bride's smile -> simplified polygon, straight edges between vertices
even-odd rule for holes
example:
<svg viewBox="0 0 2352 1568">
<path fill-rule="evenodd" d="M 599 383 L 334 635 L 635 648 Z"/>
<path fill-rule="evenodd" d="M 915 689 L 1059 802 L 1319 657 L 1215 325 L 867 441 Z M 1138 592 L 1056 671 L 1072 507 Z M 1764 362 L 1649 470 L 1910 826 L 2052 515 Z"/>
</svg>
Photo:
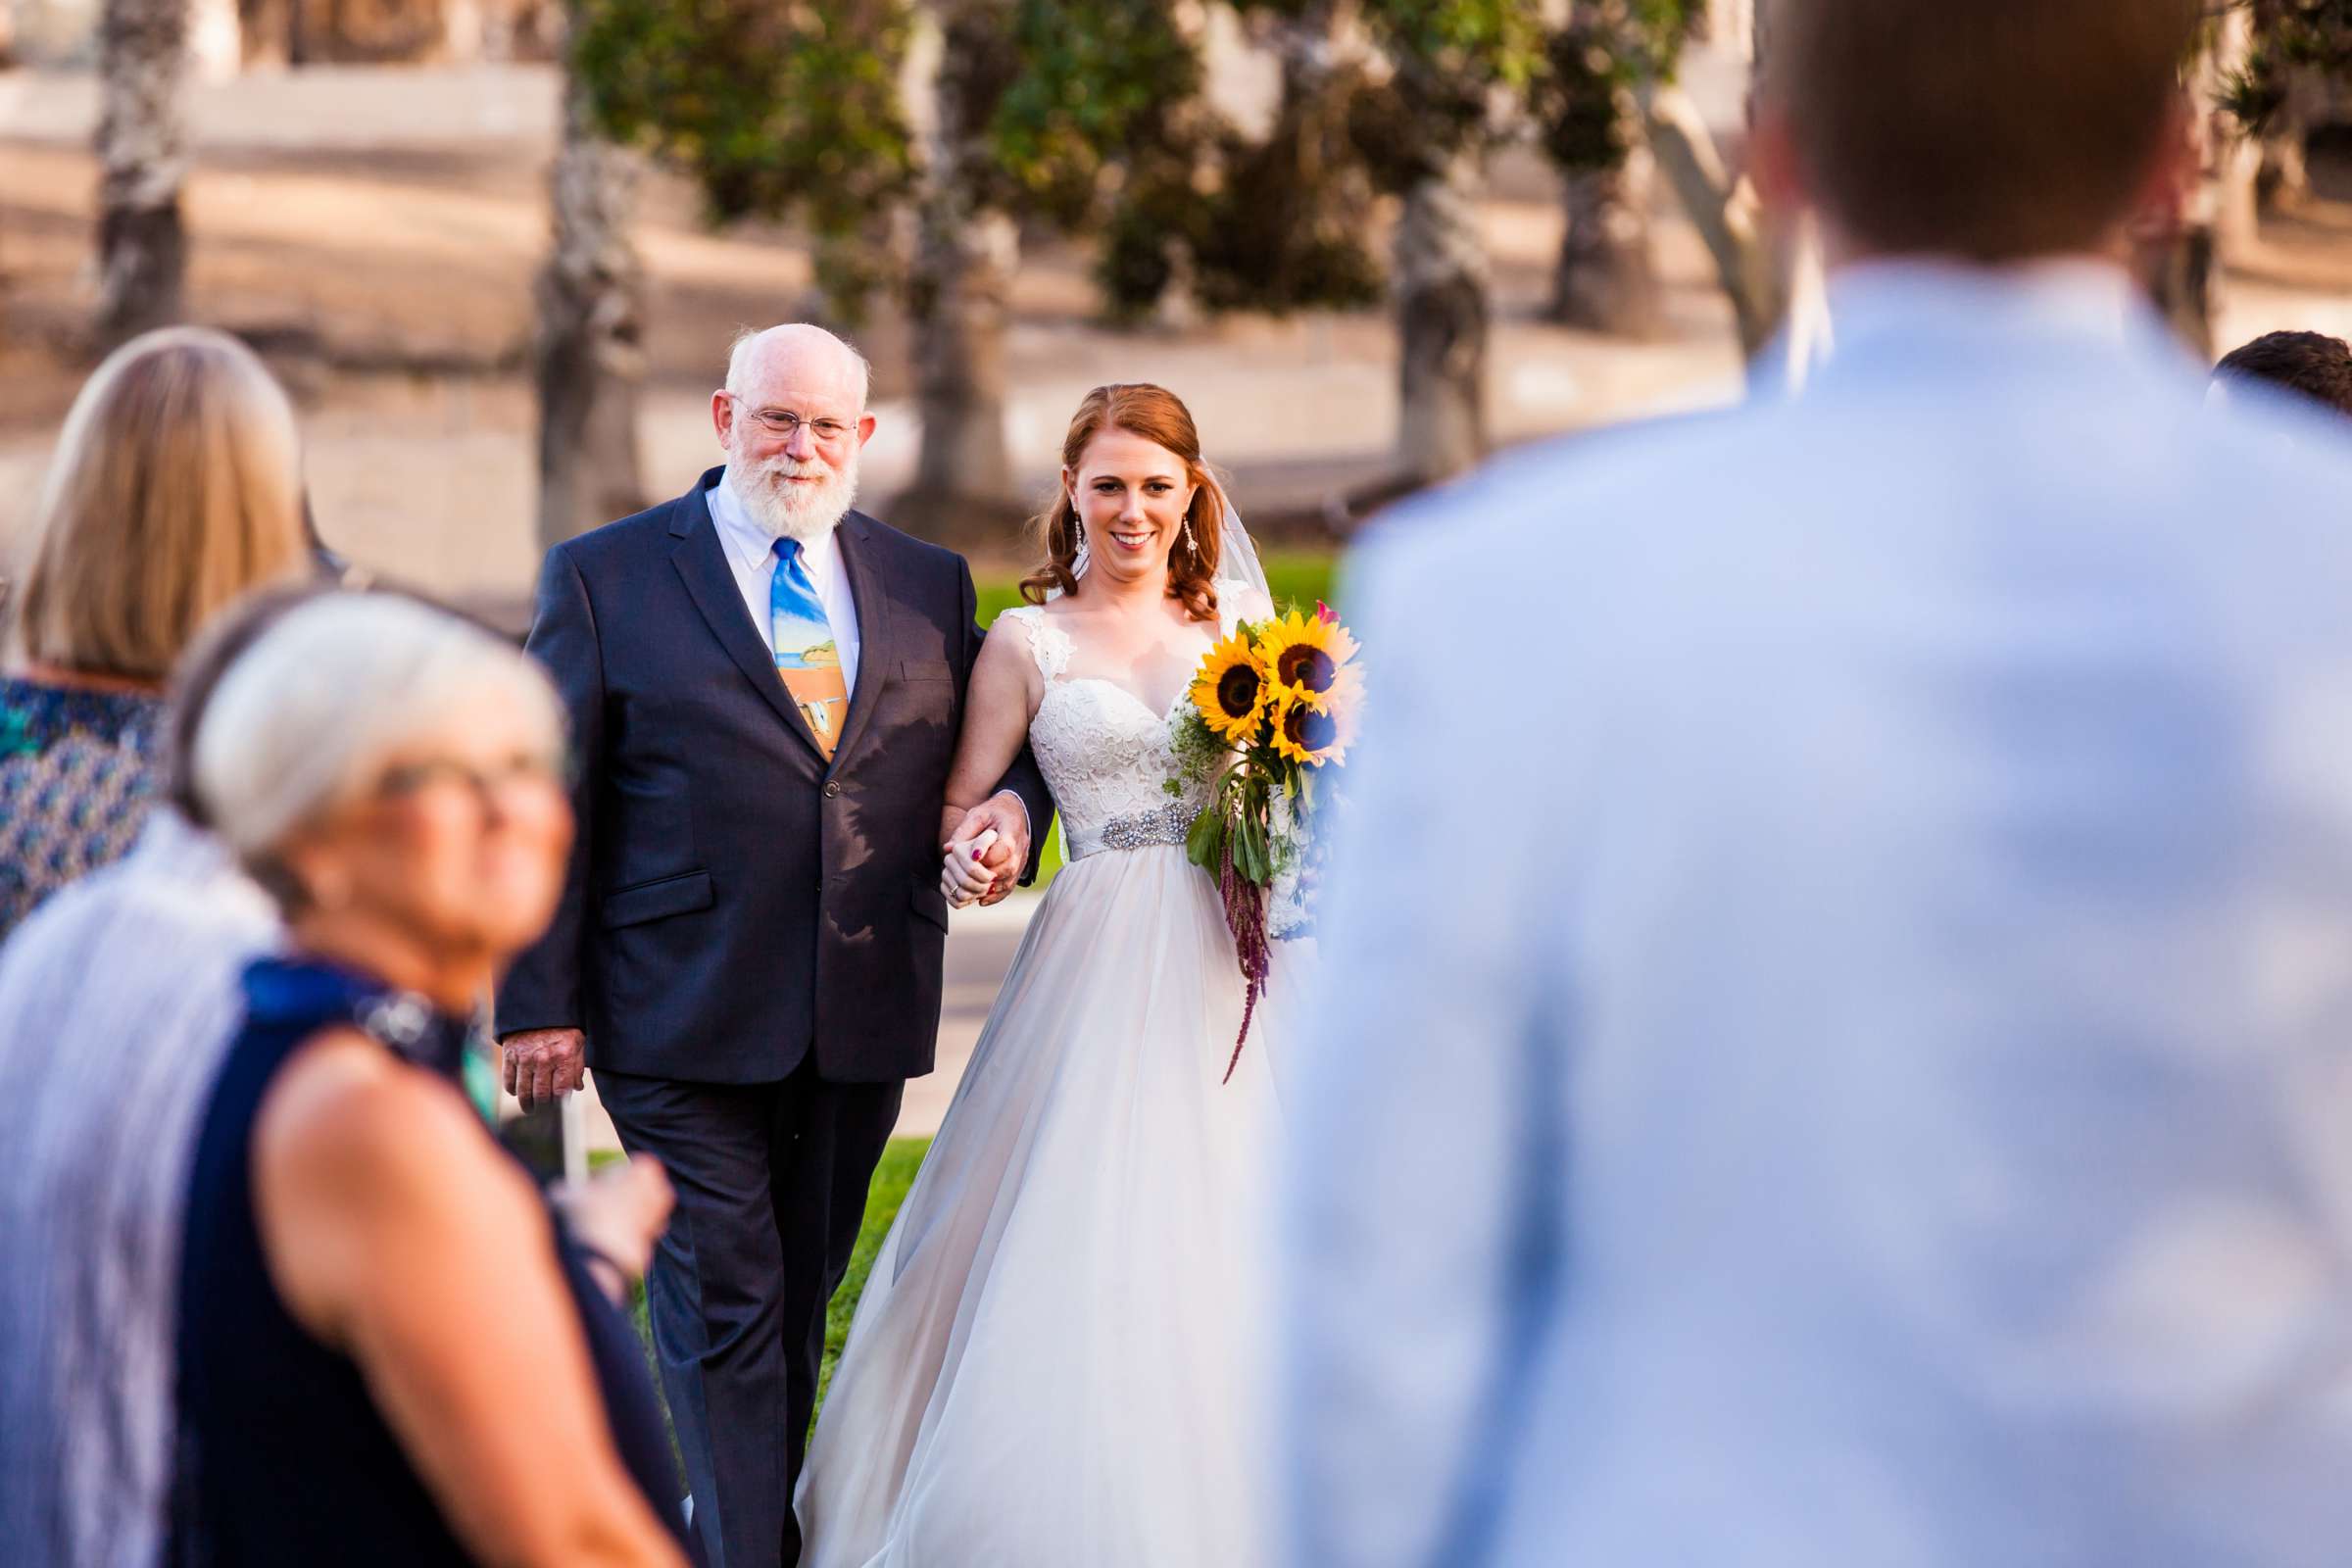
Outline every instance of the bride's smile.
<svg viewBox="0 0 2352 1568">
<path fill-rule="evenodd" d="M 1091 557 L 1118 584 L 1143 583 L 1163 572 L 1197 492 L 1180 458 L 1163 446 L 1127 430 L 1104 429 L 1089 444 L 1077 469 L 1064 468 L 1063 481 L 1084 529 Z"/>
</svg>

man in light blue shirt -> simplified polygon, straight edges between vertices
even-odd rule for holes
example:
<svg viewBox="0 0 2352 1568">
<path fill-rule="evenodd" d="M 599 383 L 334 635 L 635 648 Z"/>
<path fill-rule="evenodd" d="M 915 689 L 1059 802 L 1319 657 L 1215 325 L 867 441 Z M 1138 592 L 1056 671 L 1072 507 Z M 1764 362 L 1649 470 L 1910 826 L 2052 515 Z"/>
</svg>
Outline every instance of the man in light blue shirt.
<svg viewBox="0 0 2352 1568">
<path fill-rule="evenodd" d="M 1346 787 L 1358 806 L 1334 868 L 1316 1035 L 1286 1103 L 1298 1116 L 1283 1202 L 1282 1464 L 1293 1562 L 1317 1568 L 1445 1564 L 1837 1568 L 2337 1564 L 2352 1558 L 2352 447 L 2331 420 L 2263 400 L 2220 408 L 2108 257 L 2176 145 L 2169 107 L 2196 7 L 2180 0 L 1782 0 L 1756 138 L 1768 185 L 1817 202 L 1830 245 L 1836 354 L 1800 397 L 1513 458 L 1396 520 L 1355 564 L 1346 605 L 1373 660 L 1374 707 Z"/>
</svg>

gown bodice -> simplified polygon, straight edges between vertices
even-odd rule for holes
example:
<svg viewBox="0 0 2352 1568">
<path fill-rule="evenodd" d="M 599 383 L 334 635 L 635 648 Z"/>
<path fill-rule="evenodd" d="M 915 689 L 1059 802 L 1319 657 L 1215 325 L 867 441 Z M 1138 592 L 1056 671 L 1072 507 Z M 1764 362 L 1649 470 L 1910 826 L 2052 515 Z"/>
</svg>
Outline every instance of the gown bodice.
<svg viewBox="0 0 2352 1568">
<path fill-rule="evenodd" d="M 1073 648 L 1069 634 L 1038 606 L 1006 610 L 1001 619 L 1018 626 L 1045 679 L 1045 695 L 1028 730 L 1032 751 L 1061 818 L 1069 860 L 1075 861 L 1105 850 L 1132 850 L 1153 845 L 1179 845 L 1210 794 L 1207 781 L 1181 780 L 1181 792 L 1171 795 L 1166 785 L 1180 776 L 1175 742 L 1177 721 L 1189 700 L 1189 683 L 1165 711 L 1156 713 L 1129 689 L 1107 678 L 1068 675 Z M 1244 584 L 1219 580 L 1219 636 L 1230 635 L 1243 614 Z"/>
</svg>

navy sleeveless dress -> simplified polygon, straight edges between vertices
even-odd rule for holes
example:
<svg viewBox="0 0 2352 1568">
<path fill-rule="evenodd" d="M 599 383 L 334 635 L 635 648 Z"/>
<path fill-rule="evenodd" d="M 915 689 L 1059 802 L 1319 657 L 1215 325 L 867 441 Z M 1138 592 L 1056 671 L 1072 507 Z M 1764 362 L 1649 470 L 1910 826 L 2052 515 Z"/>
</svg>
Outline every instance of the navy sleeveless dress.
<svg viewBox="0 0 2352 1568">
<path fill-rule="evenodd" d="M 411 996 L 315 960 L 264 958 L 245 972 L 248 1016 L 220 1070 L 201 1127 L 192 1173 L 178 1302 L 178 1453 L 172 1521 L 173 1564 L 440 1565 L 471 1562 L 379 1412 L 355 1362 L 313 1337 L 292 1318 L 269 1277 L 256 1224 L 250 1143 L 262 1100 L 288 1056 L 324 1027 L 354 1025 L 401 1055 L 459 1084 L 466 1027 Z M 617 1449 L 658 1517 L 679 1532 L 680 1487 L 640 1344 L 628 1323 L 595 1285 L 558 1225 L 560 1263 L 584 1326 Z M 533 1391 L 516 1387 L 512 1396 L 527 1403 Z"/>
</svg>

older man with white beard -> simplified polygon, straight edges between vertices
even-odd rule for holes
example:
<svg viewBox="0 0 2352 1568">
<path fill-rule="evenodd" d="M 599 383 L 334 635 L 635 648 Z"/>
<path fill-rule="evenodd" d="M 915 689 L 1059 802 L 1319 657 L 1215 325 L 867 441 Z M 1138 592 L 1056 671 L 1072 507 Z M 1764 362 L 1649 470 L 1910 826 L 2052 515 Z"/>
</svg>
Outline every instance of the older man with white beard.
<svg viewBox="0 0 2352 1568">
<path fill-rule="evenodd" d="M 860 450 L 873 431 L 864 360 L 824 330 L 789 324 L 739 338 L 711 414 L 727 461 L 683 496 L 557 547 L 546 560 L 528 647 L 553 672 L 571 715 L 579 833 L 564 900 L 551 929 L 501 984 L 496 1010 L 509 1085 L 527 1106 L 576 1088 L 588 1066 L 626 1147 L 667 1166 L 678 1204 L 647 1284 L 654 1337 L 694 1505 L 693 1522 L 710 1568 L 771 1568 L 800 1554 L 791 1503 L 814 1398 L 827 1301 L 845 1270 L 905 1080 L 932 1069 L 948 911 L 938 885 L 939 829 L 968 676 L 982 640 L 965 562 L 853 510 Z M 992 900 L 1011 891 L 1052 804 L 1026 758 L 952 836 L 969 842 L 994 829 Z"/>
</svg>

